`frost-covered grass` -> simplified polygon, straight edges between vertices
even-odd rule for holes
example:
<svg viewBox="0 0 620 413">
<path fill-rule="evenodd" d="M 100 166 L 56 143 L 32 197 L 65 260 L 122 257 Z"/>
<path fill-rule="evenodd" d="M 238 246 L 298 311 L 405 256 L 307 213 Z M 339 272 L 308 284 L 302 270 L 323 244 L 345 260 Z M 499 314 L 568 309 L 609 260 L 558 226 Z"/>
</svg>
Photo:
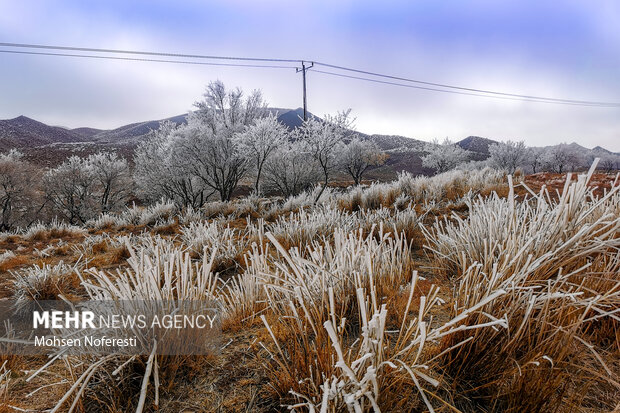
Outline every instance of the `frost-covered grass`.
<svg viewBox="0 0 620 413">
<path fill-rule="evenodd" d="M 7 366 L 7 361 L 4 361 L 0 367 L 0 402 L 4 404 L 8 401 L 9 397 L 9 389 L 11 381 L 11 370 Z"/>
<path fill-rule="evenodd" d="M 14 279 L 12 287 L 12 299 L 17 310 L 22 311 L 28 310 L 38 301 L 70 299 L 78 292 L 79 282 L 75 272 L 78 266 L 71 266 L 61 262 L 55 265 L 44 264 L 41 266 L 35 265 L 29 268 L 14 271 L 13 274 Z"/>
<path fill-rule="evenodd" d="M 243 231 L 232 228 L 222 220 L 215 220 L 208 222 L 192 222 L 188 226 L 181 228 L 181 239 L 183 243 L 193 254 L 198 255 L 205 254 L 208 256 L 214 255 L 214 267 L 220 271 L 234 268 L 248 245 L 249 241 L 247 234 Z"/>
<path fill-rule="evenodd" d="M 51 238 L 70 237 L 79 237 L 86 234 L 86 230 L 81 227 L 72 225 L 54 220 L 48 224 L 38 223 L 33 225 L 23 232 L 22 236 L 25 240 L 32 241 L 44 241 Z"/>
<path fill-rule="evenodd" d="M 193 262 L 188 253 L 159 238 L 144 241 L 144 246 L 137 249 L 131 247 L 126 269 L 113 273 L 92 268 L 81 272 L 82 285 L 91 302 L 105 301 L 108 306 L 113 305 L 115 310 L 110 310 L 110 314 L 184 314 L 183 302 L 208 302 L 217 308 L 219 301 L 215 294 L 219 278 L 211 271 L 214 256 L 205 256 L 199 263 Z M 187 356 L 165 356 L 156 354 L 157 347 L 148 329 L 132 329 L 140 346 L 151 351 L 150 357 L 119 353 L 97 357 L 86 352 L 83 356 L 71 356 L 65 361 L 72 371 L 82 371 L 72 377 L 72 386 L 55 405 L 53 412 L 62 408 L 71 413 L 84 404 L 97 411 L 111 405 L 123 406 L 126 411 L 142 412 L 146 405 L 158 406 L 160 386 L 169 386 L 181 374 L 188 373 L 186 365 Z M 163 350 L 159 341 L 159 351 L 165 354 L 174 351 L 184 354 L 178 346 L 185 345 L 190 348 L 197 341 L 197 337 L 186 337 L 182 340 L 175 340 L 173 349 Z M 127 382 L 136 381 L 136 374 L 141 371 L 139 391 L 133 393 L 125 387 Z M 126 331 L 112 328 L 105 332 L 107 337 L 126 338 Z M 76 332 L 71 330 L 65 333 L 69 337 L 76 337 Z M 37 370 L 31 378 L 42 372 Z M 194 330 L 198 334 L 205 334 L 201 331 Z"/>
<path fill-rule="evenodd" d="M 546 189 L 524 202 L 515 202 L 512 187 L 506 199 L 494 195 L 469 202 L 469 215 L 465 220 L 457 216 L 437 222 L 427 230 L 429 249 L 433 251 L 438 266 L 457 281 L 454 293 L 454 312 L 474 305 L 503 290 L 502 295 L 486 304 L 481 313 L 471 317 L 467 323 L 475 324 L 488 317 L 504 319 L 509 327 L 508 332 L 487 329 L 464 332 L 445 341 L 442 346 L 448 348 L 456 342 L 471 336 L 471 341 L 457 351 L 447 352 L 444 361 L 455 378 L 477 390 L 469 396 L 483 401 L 494 397 L 497 408 L 518 411 L 548 411 L 566 402 L 563 397 L 576 404 L 590 403 L 602 394 L 619 394 L 618 366 L 605 361 L 618 355 L 620 348 L 605 344 L 617 340 L 620 315 L 620 187 L 616 187 L 598 199 L 586 185 L 594 169 L 589 174 L 579 176 L 578 182 L 567 183 L 559 199 L 553 201 Z"/>
<path fill-rule="evenodd" d="M 105 229 L 123 227 L 131 225 L 138 226 L 151 226 L 174 217 L 179 211 L 177 206 L 171 202 L 161 201 L 155 204 L 145 207 L 141 207 L 134 205 L 118 213 L 103 214 L 98 217 L 87 222 L 85 227 L 96 229 Z"/>
<path fill-rule="evenodd" d="M 16 256 L 14 252 L 12 251 L 7 251 L 0 254 L 0 263 L 1 263 Z"/>
<path fill-rule="evenodd" d="M 88 234 L 73 244 L 75 256 L 83 257 L 87 270 L 81 270 L 81 291 L 94 300 L 144 299 L 152 303 L 169 299 L 209 299 L 220 309 L 227 342 L 220 353 L 209 357 L 175 358 L 119 355 L 103 359 L 86 355 L 69 357 L 66 362 L 70 386 L 55 403 L 62 411 L 80 406 L 95 411 L 107 403 L 112 411 L 180 411 L 183 407 L 172 402 L 193 398 L 191 408 L 198 411 L 212 402 L 233 410 L 242 406 L 222 403 L 220 398 L 241 397 L 257 411 L 289 410 L 298 412 L 445 411 L 477 412 L 524 411 L 612 411 L 620 395 L 620 278 L 620 189 L 616 187 L 597 197 L 587 184 L 590 174 L 566 185 L 562 194 L 535 193 L 518 186 L 519 194 L 504 173 L 489 169 L 451 172 L 433 177 L 413 177 L 405 173 L 394 182 L 347 189 L 327 189 L 316 205 L 312 191 L 287 199 L 250 197 L 230 202 L 209 202 L 200 209 L 177 210 L 165 202 L 149 208 L 136 207 L 90 222 Z M 50 290 L 51 268 L 37 266 L 37 289 Z M 7 236 L 6 246 L 18 251 Z M 28 279 L 25 270 L 16 278 Z M 110 263 L 122 252 L 124 258 Z"/>
<path fill-rule="evenodd" d="M 260 316 L 276 348 L 272 351 L 272 382 L 278 397 L 291 400 L 288 408 L 315 411 L 400 411 L 429 408 L 443 405 L 427 396 L 443 385 L 438 371 L 432 371 L 438 355 L 426 349 L 443 338 L 454 334 L 468 314 L 476 311 L 482 304 L 466 309 L 452 319 L 441 323 L 429 321 L 431 309 L 442 304 L 437 287 L 430 286 L 427 295 L 416 295 L 417 274 L 404 237 L 385 233 L 380 228 L 376 237 L 335 232 L 333 247 L 330 243 L 314 244 L 308 260 L 299 256 L 297 248 L 286 252 L 274 237 L 270 238 L 284 259 L 278 262 L 271 272 L 263 275 L 269 306 L 275 316 Z M 505 327 L 503 320 L 488 320 L 472 328 Z M 399 308 L 398 301 L 404 298 L 405 306 Z M 387 315 L 395 311 L 395 321 Z"/>
</svg>

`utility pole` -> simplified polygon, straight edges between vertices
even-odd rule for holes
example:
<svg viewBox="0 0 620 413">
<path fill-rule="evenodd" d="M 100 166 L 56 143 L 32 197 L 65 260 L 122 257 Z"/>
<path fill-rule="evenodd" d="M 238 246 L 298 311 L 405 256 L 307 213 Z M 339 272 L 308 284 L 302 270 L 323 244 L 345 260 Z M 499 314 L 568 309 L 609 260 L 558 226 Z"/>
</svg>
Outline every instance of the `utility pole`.
<svg viewBox="0 0 620 413">
<path fill-rule="evenodd" d="M 303 84 L 303 115 L 304 121 L 307 121 L 307 103 L 306 82 L 306 71 L 314 66 L 314 62 L 311 62 L 310 66 L 306 66 L 306 62 L 302 60 L 302 66 L 300 70 L 300 68 L 296 68 L 296 73 L 302 72 Z"/>
</svg>

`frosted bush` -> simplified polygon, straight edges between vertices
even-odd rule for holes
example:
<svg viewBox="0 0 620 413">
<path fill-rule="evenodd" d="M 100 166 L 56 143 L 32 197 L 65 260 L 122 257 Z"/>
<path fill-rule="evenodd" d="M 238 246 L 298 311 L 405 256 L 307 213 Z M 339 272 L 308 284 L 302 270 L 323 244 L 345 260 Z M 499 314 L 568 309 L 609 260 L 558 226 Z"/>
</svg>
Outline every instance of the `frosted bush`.
<svg viewBox="0 0 620 413">
<path fill-rule="evenodd" d="M 274 223 L 268 224 L 267 230 L 274 234 L 277 238 L 284 240 L 288 243 L 302 247 L 316 238 L 330 234 L 337 228 L 343 231 L 350 231 L 356 228 L 358 221 L 356 216 L 347 212 L 338 209 L 322 206 L 309 210 L 301 210 L 295 213 L 291 213 L 279 217 Z"/>
<path fill-rule="evenodd" d="M 0 254 L 0 263 L 1 263 L 14 257 L 15 257 L 15 253 L 14 252 L 9 250 L 10 251 L 6 251 Z"/>
<path fill-rule="evenodd" d="M 248 244 L 248 237 L 246 233 L 233 228 L 219 220 L 214 220 L 210 222 L 205 221 L 196 223 L 192 223 L 188 226 L 181 228 L 181 240 L 187 248 L 195 254 L 215 254 L 215 260 L 214 267 L 217 268 L 236 266 L 238 256 L 244 251 Z"/>
<path fill-rule="evenodd" d="M 499 290 L 507 293 L 485 305 L 482 312 L 466 322 L 475 323 L 486 317 L 505 318 L 510 328 L 509 336 L 493 330 L 472 333 L 462 332 L 455 340 L 470 339 L 463 351 L 465 358 L 449 352 L 445 360 L 451 374 L 477 378 L 473 385 L 498 395 L 500 399 L 514 400 L 514 411 L 548 411 L 557 393 L 566 387 L 566 383 L 588 383 L 595 380 L 597 386 L 617 389 L 616 377 L 602 356 L 607 353 L 605 339 L 596 344 L 596 337 L 615 337 L 613 323 L 618 321 L 617 313 L 620 306 L 620 237 L 620 187 L 615 187 L 599 199 L 587 185 L 595 168 L 595 163 L 588 174 L 579 176 L 577 182 L 570 183 L 570 173 L 558 201 L 553 200 L 545 189 L 523 203 L 516 201 L 512 184 L 507 199 L 496 196 L 467 200 L 469 214 L 465 219 L 454 214 L 451 220 L 437 221 L 431 228 L 425 229 L 429 249 L 435 254 L 437 266 L 455 278 L 454 310 L 477 305 Z M 588 371 L 602 371 L 594 378 Z"/>
<path fill-rule="evenodd" d="M 43 240 L 51 237 L 72 236 L 82 236 L 86 234 L 86 230 L 80 227 L 57 221 L 58 220 L 54 220 L 48 224 L 37 223 L 28 228 L 23 234 L 23 238 L 27 240 Z"/>
<path fill-rule="evenodd" d="M 434 404 L 441 405 L 428 397 L 428 387 L 437 388 L 442 384 L 440 375 L 433 371 L 434 359 L 424 349 L 461 330 L 461 322 L 485 303 L 464 310 L 455 317 L 439 325 L 432 325 L 428 320 L 432 308 L 442 303 L 437 288 L 431 287 L 427 295 L 417 299 L 417 317 L 407 317 L 414 303 L 413 297 L 418 278 L 417 272 L 403 266 L 403 252 L 408 250 L 402 238 L 393 238 L 379 230 L 379 239 L 335 232 L 334 247 L 329 243 L 314 246 L 309 259 L 300 257 L 296 248 L 286 252 L 274 238 L 270 237 L 283 259 L 274 264 L 274 269 L 264 275 L 269 306 L 278 316 L 277 327 L 264 316 L 260 316 L 275 346 L 273 357 L 274 376 L 293 384 L 289 391 L 296 401 L 287 405 L 290 410 L 327 411 L 381 411 L 386 404 L 385 411 L 420 410 L 424 406 L 432 412 Z M 405 287 L 409 297 L 400 322 L 401 328 L 395 331 L 387 330 L 388 306 L 383 301 L 386 283 L 395 288 Z M 504 320 L 495 320 L 469 327 L 473 329 L 506 327 Z M 416 390 L 419 398 L 400 399 L 394 395 L 412 388 Z M 280 341 L 274 332 L 284 329 L 289 333 L 287 341 Z"/>
<path fill-rule="evenodd" d="M 76 266 L 70 266 L 62 262 L 52 266 L 46 263 L 41 266 L 35 265 L 31 267 L 13 272 L 14 278 L 12 289 L 12 298 L 15 302 L 15 307 L 17 311 L 25 311 L 33 302 L 41 300 L 54 300 L 59 299 L 62 295 L 70 292 L 74 287 L 71 280 L 71 274 L 76 270 Z"/>
<path fill-rule="evenodd" d="M 116 214 L 105 213 L 96 218 L 90 220 L 86 222 L 85 226 L 89 228 L 97 229 L 116 228 L 122 227 L 128 225 L 130 221 L 128 219 Z"/>
</svg>

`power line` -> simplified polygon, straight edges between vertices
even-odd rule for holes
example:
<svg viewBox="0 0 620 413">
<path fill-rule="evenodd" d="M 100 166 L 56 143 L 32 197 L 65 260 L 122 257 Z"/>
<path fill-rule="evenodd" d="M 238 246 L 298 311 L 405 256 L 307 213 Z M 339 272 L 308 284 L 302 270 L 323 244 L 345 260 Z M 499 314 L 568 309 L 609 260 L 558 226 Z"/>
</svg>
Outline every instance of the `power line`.
<svg viewBox="0 0 620 413">
<path fill-rule="evenodd" d="M 214 66 L 237 67 L 264 68 L 278 68 L 295 69 L 295 66 L 275 65 L 265 65 L 233 63 L 202 62 L 178 60 L 154 59 L 111 56 L 94 55 L 74 54 L 61 53 L 41 52 L 18 51 L 10 50 L 0 50 L 0 53 L 22 54 L 29 55 L 55 56 L 70 57 L 87 58 L 115 60 L 130 61 L 155 62 L 185 64 Z"/>
<path fill-rule="evenodd" d="M 370 76 L 401 81 L 425 86 L 415 86 L 369 78 L 313 69 L 314 72 L 347 78 L 438 92 L 511 100 L 517 100 L 529 102 L 548 103 L 582 106 L 611 107 L 620 107 L 620 103 L 616 102 L 588 101 L 584 100 L 564 99 L 511 93 L 464 87 L 447 84 L 437 83 L 379 73 L 326 63 L 307 60 L 222 56 L 193 54 L 167 53 L 143 51 L 48 45 L 0 42 L 0 47 L 26 48 L 104 53 L 129 54 L 198 59 L 267 62 L 294 63 L 299 64 L 303 67 L 304 62 L 339 70 L 363 74 Z M 293 66 L 273 65 L 261 65 L 188 61 L 178 60 L 133 58 L 113 56 L 19 51 L 5 50 L 0 50 L 0 52 L 7 53 L 106 59 L 153 62 L 176 63 L 201 65 L 276 68 L 293 68 Z"/>
<path fill-rule="evenodd" d="M 34 44 L 10 43 L 0 42 L 0 46 L 5 47 L 26 48 L 45 49 L 62 50 L 90 52 L 126 54 L 145 55 L 186 58 L 203 59 L 228 60 L 249 61 L 277 62 L 288 63 L 300 63 L 301 59 L 287 59 L 265 58 L 241 57 L 205 55 L 191 54 L 169 53 L 128 50 L 94 48 L 82 47 L 46 45 Z"/>
<path fill-rule="evenodd" d="M 608 102 L 592 101 L 565 99 L 526 95 L 494 91 L 450 85 L 424 81 L 401 77 L 389 75 L 357 69 L 320 62 L 315 61 L 314 64 L 335 69 L 391 79 L 414 83 L 451 89 L 490 94 L 514 97 L 526 99 L 531 99 L 544 100 L 557 102 L 575 103 L 593 105 L 607 105 L 620 106 L 620 103 L 616 102 Z"/>
<path fill-rule="evenodd" d="M 544 100 L 519 98 L 506 96 L 497 96 L 451 90 L 433 88 L 387 81 L 345 74 L 315 69 L 311 69 L 310 71 L 322 74 L 371 82 L 376 83 L 424 90 L 461 95 L 473 96 L 497 99 L 519 101 L 553 104 L 560 104 L 578 106 L 610 107 L 619 107 L 615 104 L 593 104 L 564 102 L 559 102 Z"/>
</svg>

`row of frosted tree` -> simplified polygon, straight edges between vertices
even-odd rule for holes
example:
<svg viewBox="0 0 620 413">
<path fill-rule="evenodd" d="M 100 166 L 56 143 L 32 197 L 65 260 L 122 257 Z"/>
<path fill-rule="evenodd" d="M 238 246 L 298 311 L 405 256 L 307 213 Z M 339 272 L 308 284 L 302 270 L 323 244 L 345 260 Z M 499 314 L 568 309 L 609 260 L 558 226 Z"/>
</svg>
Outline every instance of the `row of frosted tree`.
<svg viewBox="0 0 620 413">
<path fill-rule="evenodd" d="M 131 161 L 112 153 L 98 153 L 85 158 L 72 156 L 57 167 L 43 170 L 26 161 L 21 153 L 14 151 L 0 155 L 0 231 L 6 231 L 38 221 L 58 217 L 73 224 L 80 224 L 102 213 L 117 211 L 133 200 L 151 203 L 164 199 L 173 201 L 182 207 L 198 207 L 210 199 L 230 200 L 242 183 L 258 194 L 278 194 L 289 197 L 319 185 L 317 199 L 337 174 L 347 174 L 358 185 L 368 169 L 385 161 L 386 155 L 372 141 L 360 139 L 353 130 L 349 111 L 320 119 L 314 117 L 303 122 L 300 127 L 290 130 L 276 119 L 278 115 L 269 110 L 259 90 L 246 95 L 239 89 L 229 90 L 219 81 L 208 85 L 202 99 L 195 104 L 196 110 L 190 113 L 183 125 L 165 121 L 137 147 Z"/>
<path fill-rule="evenodd" d="M 207 88 L 202 101 L 196 103 L 197 110 L 189 114 L 186 124 L 176 125 L 167 121 L 136 149 L 135 156 L 135 172 L 136 182 L 148 200 L 170 199 L 184 206 L 199 206 L 215 195 L 225 201 L 229 200 L 242 180 L 251 178 L 254 191 L 259 194 L 269 191 L 288 196 L 297 194 L 318 183 L 324 189 L 338 172 L 347 172 L 358 185 L 369 166 L 383 163 L 385 156 L 373 142 L 359 139 L 352 130 L 352 121 L 348 111 L 322 119 L 311 118 L 303 122 L 301 126 L 291 131 L 277 120 L 276 114 L 270 113 L 259 91 L 255 91 L 245 98 L 241 90 L 227 90 L 221 82 L 213 82 Z"/>
<path fill-rule="evenodd" d="M 230 200 L 242 184 L 258 195 L 278 194 L 288 198 L 315 187 L 316 200 L 333 180 L 346 174 L 357 186 L 370 167 L 383 164 L 388 156 L 371 141 L 360 139 L 354 131 L 349 110 L 321 119 L 313 117 L 303 122 L 300 127 L 291 130 L 279 122 L 276 114 L 269 110 L 259 90 L 246 95 L 239 89 L 229 90 L 219 81 L 208 85 L 202 98 L 183 124 L 164 122 L 137 147 L 129 160 L 112 153 L 97 153 L 84 158 L 73 156 L 54 168 L 43 169 L 28 162 L 20 152 L 13 150 L 0 156 L 0 231 L 7 231 L 36 222 L 59 218 L 72 224 L 81 224 L 103 213 L 118 211 L 131 202 L 153 203 L 163 199 L 174 202 L 181 207 L 199 207 L 209 200 Z M 470 161 L 471 152 L 446 139 L 427 144 L 422 158 L 424 166 L 440 172 L 456 168 L 476 168 L 490 166 L 513 173 L 518 169 L 536 173 L 544 170 L 562 173 L 587 167 L 592 160 L 570 144 L 546 148 L 528 148 L 521 142 L 501 142 L 489 146 L 489 158 L 483 161 Z M 613 154 L 601 154 L 600 168 L 610 170 L 620 168 L 620 156 Z"/>
<path fill-rule="evenodd" d="M 471 161 L 472 152 L 468 151 L 446 138 L 443 142 L 435 141 L 425 146 L 426 155 L 422 157 L 423 166 L 442 172 L 460 167 L 465 168 L 479 168 L 485 166 L 489 166 L 512 174 L 519 169 L 527 173 L 535 173 L 547 171 L 559 173 L 587 169 L 596 156 L 600 159 L 599 168 L 607 172 L 620 169 L 620 155 L 602 150 L 598 151 L 586 151 L 577 146 L 563 143 L 555 146 L 545 147 L 527 147 L 523 141 L 509 141 L 493 143 L 488 146 L 488 158 L 483 161 Z"/>
</svg>

